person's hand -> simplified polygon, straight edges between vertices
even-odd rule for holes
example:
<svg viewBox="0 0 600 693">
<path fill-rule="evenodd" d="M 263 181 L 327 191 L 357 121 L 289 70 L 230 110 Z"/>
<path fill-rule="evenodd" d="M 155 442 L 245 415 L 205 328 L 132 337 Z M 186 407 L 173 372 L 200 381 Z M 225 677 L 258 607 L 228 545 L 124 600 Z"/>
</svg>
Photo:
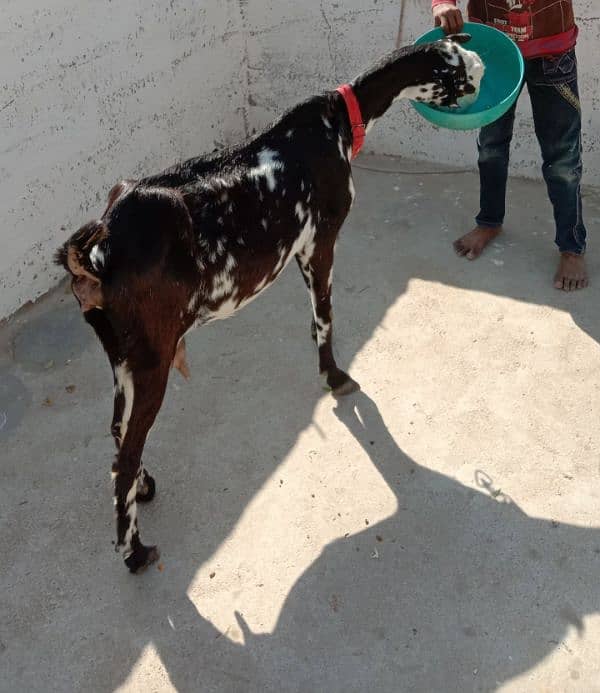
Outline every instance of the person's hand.
<svg viewBox="0 0 600 693">
<path fill-rule="evenodd" d="M 464 22 L 460 9 L 451 3 L 445 3 L 435 6 L 433 9 L 433 14 L 435 26 L 441 26 L 442 30 L 447 34 L 452 34 L 461 32 L 463 28 Z"/>
</svg>

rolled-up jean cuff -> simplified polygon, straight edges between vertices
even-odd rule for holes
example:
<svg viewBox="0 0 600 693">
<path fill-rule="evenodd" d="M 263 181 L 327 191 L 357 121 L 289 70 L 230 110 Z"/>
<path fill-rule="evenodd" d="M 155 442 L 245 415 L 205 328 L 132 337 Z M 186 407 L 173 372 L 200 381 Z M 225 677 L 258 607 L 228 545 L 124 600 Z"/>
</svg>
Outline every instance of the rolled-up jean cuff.
<svg viewBox="0 0 600 693">
<path fill-rule="evenodd" d="M 492 222 L 480 219 L 481 218 L 477 217 L 475 219 L 476 224 L 480 227 L 487 228 L 492 228 L 492 229 L 501 227 L 502 226 L 502 222 Z"/>
<path fill-rule="evenodd" d="M 584 255 L 586 250 L 586 246 L 585 244 L 580 248 L 576 249 L 571 247 L 561 248 L 557 243 L 558 249 L 559 247 L 559 252 L 564 253 L 568 253 L 573 255 L 580 256 Z"/>
</svg>

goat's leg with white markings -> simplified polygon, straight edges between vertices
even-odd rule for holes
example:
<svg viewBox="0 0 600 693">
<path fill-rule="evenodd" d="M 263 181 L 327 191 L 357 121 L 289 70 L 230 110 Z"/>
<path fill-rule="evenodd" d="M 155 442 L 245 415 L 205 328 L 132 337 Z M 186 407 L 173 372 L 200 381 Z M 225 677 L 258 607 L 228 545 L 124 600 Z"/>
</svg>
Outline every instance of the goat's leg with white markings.
<svg viewBox="0 0 600 693">
<path fill-rule="evenodd" d="M 131 572 L 138 572 L 157 559 L 159 555 L 155 546 L 144 546 L 140 541 L 137 514 L 137 500 L 150 500 L 148 496 L 154 492 L 153 480 L 144 470 L 141 457 L 147 435 L 161 406 L 167 382 L 170 363 L 167 359 L 152 368 L 132 368 L 130 361 L 126 360 L 115 367 L 116 392 L 115 399 L 115 411 L 122 412 L 122 417 L 113 430 L 119 448 L 112 471 L 114 479 L 114 497 L 117 527 L 117 549 L 122 552 L 125 562 Z M 145 487 L 145 494 L 139 491 Z"/>
<path fill-rule="evenodd" d="M 121 438 L 121 428 L 125 407 L 125 395 L 118 382 L 116 377 L 119 359 L 119 346 L 116 334 L 104 311 L 100 309 L 85 311 L 84 316 L 87 322 L 93 327 L 107 354 L 113 371 L 115 391 L 113 415 L 111 430 L 117 449 L 120 450 Z M 141 462 L 141 471 L 138 478 L 138 491 L 136 497 L 137 502 L 149 502 L 154 498 L 156 489 L 155 481 L 146 470 Z"/>
<path fill-rule="evenodd" d="M 309 292 L 313 313 L 313 322 L 319 357 L 319 370 L 327 385 L 335 395 L 343 395 L 348 394 L 359 389 L 359 385 L 345 372 L 338 368 L 332 351 L 332 314 L 331 295 L 332 285 L 331 281 L 334 255 L 334 235 L 333 242 L 325 241 L 321 242 L 318 248 L 313 244 L 299 252 L 296 257 Z"/>
</svg>

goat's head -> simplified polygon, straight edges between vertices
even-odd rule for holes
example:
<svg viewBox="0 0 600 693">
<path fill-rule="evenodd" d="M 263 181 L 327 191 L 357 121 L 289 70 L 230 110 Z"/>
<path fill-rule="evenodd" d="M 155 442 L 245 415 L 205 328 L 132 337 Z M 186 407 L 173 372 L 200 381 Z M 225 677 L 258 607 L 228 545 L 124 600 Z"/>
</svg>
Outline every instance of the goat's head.
<svg viewBox="0 0 600 693">
<path fill-rule="evenodd" d="M 416 101 L 425 102 L 433 105 L 451 107 L 465 106 L 477 100 L 484 71 L 483 62 L 477 53 L 465 49 L 461 46 L 470 40 L 469 34 L 456 34 L 427 45 L 423 48 L 428 76 L 423 78 L 422 82 L 410 88 L 413 93 L 408 97 Z"/>
</svg>

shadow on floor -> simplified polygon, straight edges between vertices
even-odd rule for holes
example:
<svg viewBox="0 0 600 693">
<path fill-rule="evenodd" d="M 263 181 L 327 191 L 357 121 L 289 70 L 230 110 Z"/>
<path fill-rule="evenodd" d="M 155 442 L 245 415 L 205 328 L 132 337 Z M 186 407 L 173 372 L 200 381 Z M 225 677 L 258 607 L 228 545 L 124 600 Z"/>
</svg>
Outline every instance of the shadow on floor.
<svg viewBox="0 0 600 693">
<path fill-rule="evenodd" d="M 509 498 L 487 494 L 485 477 L 478 492 L 414 462 L 396 445 L 374 401 L 365 392 L 332 404 L 340 421 L 358 441 L 397 499 L 397 512 L 383 521 L 329 544 L 292 587 L 272 634 L 253 635 L 241 614 L 236 617 L 245 644 L 235 644 L 199 614 L 186 592 L 196 573 L 232 531 L 250 501 L 312 420 L 318 392 L 314 388 L 315 355 L 309 349 L 308 317 L 299 277 L 291 289 L 277 287 L 244 317 L 197 335 L 191 349 L 197 393 L 172 392 L 161 414 L 160 440 L 149 443 L 152 471 L 160 492 L 153 506 L 143 510 L 142 534 L 170 548 L 168 581 L 146 576 L 133 580 L 106 550 L 108 493 L 96 487 L 109 468 L 69 477 L 70 495 L 63 495 L 54 470 L 23 470 L 18 484 L 25 487 L 36 476 L 45 489 L 35 510 L 45 519 L 36 526 L 31 507 L 9 504 L 6 524 L 26 537 L 7 545 L 14 564 L 5 593 L 21 595 L 18 607 L 25 610 L 29 593 L 52 604 L 20 629 L 19 615 L 6 621 L 2 657 L 8 658 L 9 684 L 23 679 L 28 690 L 113 690 L 127 679 L 147 644 L 156 649 L 173 686 L 180 691 L 487 691 L 532 668 L 560 646 L 571 627 L 582 633 L 584 616 L 600 611 L 600 531 L 527 517 Z M 448 247 L 454 228 L 436 244 L 431 234 L 442 234 L 451 215 L 454 225 L 467 221 L 471 198 L 460 203 L 465 178 L 403 182 L 401 203 L 390 197 L 390 176 L 358 173 L 359 202 L 342 240 L 336 272 L 336 303 L 345 322 L 338 331 L 339 365 L 347 366 L 380 324 L 385 313 L 414 277 L 568 310 L 580 327 L 598 342 L 600 328 L 593 315 L 599 292 L 592 286 L 584 300 L 553 291 L 550 280 L 554 258 L 550 239 L 509 233 L 490 256 L 470 265 L 455 259 Z M 65 456 L 81 448 L 80 436 L 97 425 L 100 407 L 110 406 L 108 369 L 98 366 L 81 398 L 89 407 L 68 445 L 57 436 L 57 454 Z M 524 204 L 534 187 L 515 181 L 517 202 Z M 176 449 L 194 435 L 196 453 L 189 458 Z M 57 430 L 68 429 L 68 405 L 56 413 Z M 364 284 L 378 293 L 366 308 L 360 303 Z M 529 227 L 540 221 L 524 206 L 521 221 Z M 18 438 L 8 452 L 18 461 L 25 443 Z M 267 342 L 267 325 L 276 325 L 277 344 Z M 570 675 L 577 680 L 581 663 L 574 659 Z M 98 403 L 99 383 L 106 383 L 106 396 Z M 30 641 L 29 655 L 17 645 Z M 104 454 L 110 456 L 110 442 L 105 439 Z M 87 532 L 97 533 L 88 546 Z M 234 379 L 228 364 L 236 362 Z M 28 544 L 27 557 L 18 551 Z M 95 351 L 94 365 L 103 358 Z"/>
</svg>

